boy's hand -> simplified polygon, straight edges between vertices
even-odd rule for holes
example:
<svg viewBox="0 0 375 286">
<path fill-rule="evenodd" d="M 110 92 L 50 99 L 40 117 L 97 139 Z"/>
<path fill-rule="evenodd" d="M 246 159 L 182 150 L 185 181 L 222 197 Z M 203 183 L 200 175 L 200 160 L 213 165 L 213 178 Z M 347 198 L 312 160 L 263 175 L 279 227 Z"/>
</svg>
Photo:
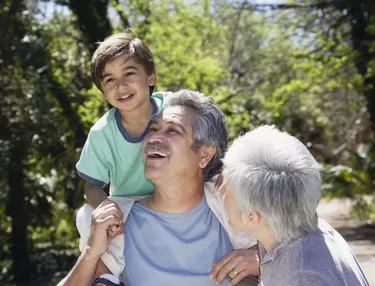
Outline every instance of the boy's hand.
<svg viewBox="0 0 375 286">
<path fill-rule="evenodd" d="M 113 225 L 119 225 L 123 224 L 123 215 L 121 211 L 119 211 L 114 203 L 101 206 L 100 204 L 93 212 L 91 221 L 91 225 L 90 234 L 88 240 L 88 249 L 91 256 L 95 258 L 99 257 L 106 251 L 109 244 L 112 238 L 108 234 L 108 229 Z"/>
<path fill-rule="evenodd" d="M 107 198 L 98 206 L 98 208 L 101 207 L 108 205 L 110 205 L 114 207 L 122 214 L 122 218 L 121 223 L 117 224 L 114 224 L 108 227 L 107 232 L 108 235 L 112 238 L 118 235 L 123 233 L 124 231 L 123 214 L 120 208 L 117 203 Z"/>
</svg>

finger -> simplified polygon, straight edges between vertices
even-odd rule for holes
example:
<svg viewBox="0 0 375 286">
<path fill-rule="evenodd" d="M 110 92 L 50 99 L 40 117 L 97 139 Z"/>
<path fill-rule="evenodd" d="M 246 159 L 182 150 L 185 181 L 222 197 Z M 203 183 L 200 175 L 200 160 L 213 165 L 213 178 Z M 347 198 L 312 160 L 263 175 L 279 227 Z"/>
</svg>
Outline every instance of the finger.
<svg viewBox="0 0 375 286">
<path fill-rule="evenodd" d="M 110 203 L 104 205 L 99 207 L 93 211 L 96 213 L 99 213 L 103 211 L 108 210 L 108 209 L 113 208 L 118 209 L 121 213 L 121 211 L 118 205 L 115 203 L 114 202 L 110 201 Z"/>
<path fill-rule="evenodd" d="M 113 232 L 110 228 L 107 232 L 108 236 L 113 237 L 115 236 L 115 232 Z"/>
<path fill-rule="evenodd" d="M 97 228 L 105 229 L 105 231 L 107 231 L 111 225 L 116 224 L 120 224 L 121 222 L 122 221 L 112 215 L 109 215 L 101 219 L 98 219 L 95 223 Z"/>
<path fill-rule="evenodd" d="M 240 272 L 235 269 L 233 269 L 229 272 L 228 276 L 233 279 L 233 278 L 237 276 Z"/>
<path fill-rule="evenodd" d="M 247 271 L 243 271 L 239 273 L 234 277 L 233 277 L 229 283 L 230 286 L 233 286 L 238 284 L 241 280 L 247 276 L 249 275 L 245 272 Z"/>
<path fill-rule="evenodd" d="M 119 225 L 118 230 L 118 235 L 121 234 L 125 233 L 124 232 L 124 223 L 123 222 Z"/>
<path fill-rule="evenodd" d="M 122 220 L 123 216 L 121 212 L 117 210 L 114 206 L 113 206 L 102 210 L 96 213 L 95 212 L 94 218 L 95 220 L 99 220 L 103 219 L 108 216 L 113 216 L 120 220 Z"/>
<path fill-rule="evenodd" d="M 223 266 L 218 273 L 216 277 L 216 281 L 221 284 L 230 273 L 235 268 L 237 264 L 235 260 L 233 259 L 232 259 L 229 261 L 224 265 Z"/>
<path fill-rule="evenodd" d="M 116 232 L 118 227 L 117 225 L 111 225 L 110 228 L 112 232 Z"/>
<path fill-rule="evenodd" d="M 216 262 L 213 262 L 212 265 L 212 269 L 209 275 L 209 277 L 211 280 L 216 279 L 217 276 L 222 267 L 231 260 L 232 253 L 226 254 L 223 258 Z"/>
</svg>

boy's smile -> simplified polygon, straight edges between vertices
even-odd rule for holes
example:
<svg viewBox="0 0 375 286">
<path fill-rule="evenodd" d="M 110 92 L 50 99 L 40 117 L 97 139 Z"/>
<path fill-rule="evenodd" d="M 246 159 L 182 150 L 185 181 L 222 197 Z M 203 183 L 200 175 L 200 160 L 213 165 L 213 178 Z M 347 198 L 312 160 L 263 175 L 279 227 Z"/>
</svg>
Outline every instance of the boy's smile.
<svg viewBox="0 0 375 286">
<path fill-rule="evenodd" d="M 143 66 L 137 63 L 126 55 L 122 55 L 105 65 L 102 75 L 101 86 L 103 91 L 103 95 L 111 105 L 120 110 L 120 113 L 125 112 L 131 112 L 141 107 L 147 108 L 150 103 L 149 87 L 155 85 L 155 74 L 147 75 L 147 74 Z"/>
</svg>

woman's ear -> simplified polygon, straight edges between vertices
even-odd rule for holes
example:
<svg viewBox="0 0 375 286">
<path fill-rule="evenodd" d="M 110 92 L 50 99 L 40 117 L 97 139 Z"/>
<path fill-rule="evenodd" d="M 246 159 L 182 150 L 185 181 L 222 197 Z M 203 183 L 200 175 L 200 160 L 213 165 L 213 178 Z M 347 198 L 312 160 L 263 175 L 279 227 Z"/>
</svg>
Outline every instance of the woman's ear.
<svg viewBox="0 0 375 286">
<path fill-rule="evenodd" d="M 258 226 L 261 221 L 261 216 L 259 212 L 255 211 L 249 211 L 248 213 L 244 213 L 242 218 L 243 222 L 246 226 L 247 228 L 251 228 L 251 229 Z"/>
</svg>

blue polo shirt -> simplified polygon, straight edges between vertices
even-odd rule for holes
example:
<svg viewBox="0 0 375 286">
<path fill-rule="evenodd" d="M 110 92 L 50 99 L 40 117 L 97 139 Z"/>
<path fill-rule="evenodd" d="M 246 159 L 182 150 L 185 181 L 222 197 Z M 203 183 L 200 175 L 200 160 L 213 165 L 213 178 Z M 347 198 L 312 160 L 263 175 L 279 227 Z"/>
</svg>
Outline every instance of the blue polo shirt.
<svg viewBox="0 0 375 286">
<path fill-rule="evenodd" d="M 125 230 L 125 248 L 124 252 L 127 263 L 121 277 L 127 286 L 140 286 L 144 285 L 163 286 L 170 285 L 189 286 L 194 285 L 207 286 L 216 285 L 216 280 L 211 280 L 207 277 L 211 270 L 212 262 L 220 260 L 223 256 L 232 251 L 232 246 L 227 233 L 206 203 L 204 195 L 202 201 L 193 209 L 187 212 L 179 214 L 171 214 L 153 210 L 137 203 L 133 207 L 126 221 Z M 228 285 L 228 279 L 221 285 Z"/>
</svg>

